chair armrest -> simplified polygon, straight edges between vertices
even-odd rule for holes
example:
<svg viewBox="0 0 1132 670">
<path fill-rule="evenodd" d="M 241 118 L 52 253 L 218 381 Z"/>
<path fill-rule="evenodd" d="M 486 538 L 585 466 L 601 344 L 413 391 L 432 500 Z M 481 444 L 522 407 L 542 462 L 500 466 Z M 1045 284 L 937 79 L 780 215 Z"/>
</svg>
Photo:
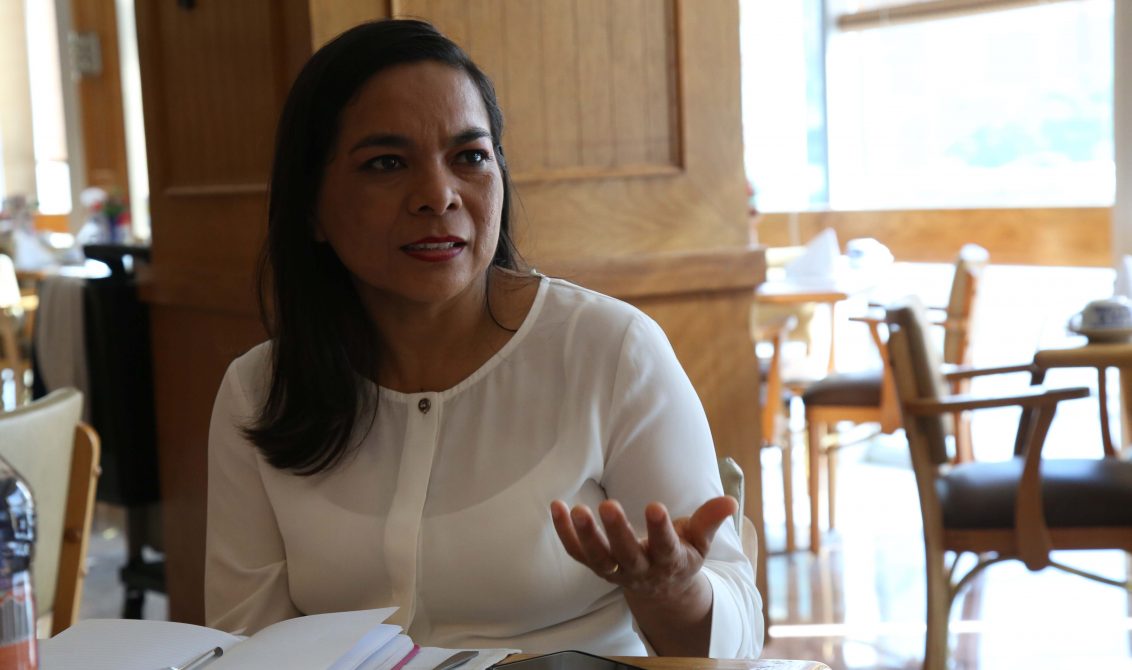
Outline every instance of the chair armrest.
<svg viewBox="0 0 1132 670">
<path fill-rule="evenodd" d="M 1008 396 L 977 396 L 972 394 L 950 395 L 934 399 L 918 399 L 904 403 L 905 410 L 914 415 L 932 415 L 991 408 L 1018 406 L 1023 407 L 1034 407 L 1042 405 L 1050 405 L 1065 400 L 1089 397 L 1090 389 L 1083 387 L 1073 387 L 1054 389 L 1045 389 L 1041 387 L 1030 387 L 1024 390 Z"/>
<path fill-rule="evenodd" d="M 946 381 L 952 381 L 972 378 L 982 376 L 1017 373 L 1023 372 L 1033 374 L 1037 369 L 1035 365 L 1031 363 L 983 368 L 976 368 L 951 364 L 944 364 L 942 373 Z"/>
<path fill-rule="evenodd" d="M 869 309 L 878 309 L 883 312 L 886 308 L 886 304 L 870 301 L 867 305 Z M 946 313 L 947 309 L 946 307 L 934 306 L 925 306 L 924 309 L 928 311 L 941 312 Z"/>
<path fill-rule="evenodd" d="M 866 314 L 855 315 L 848 318 L 849 321 L 863 323 L 871 326 L 885 323 L 885 317 L 883 313 L 864 313 Z"/>
</svg>

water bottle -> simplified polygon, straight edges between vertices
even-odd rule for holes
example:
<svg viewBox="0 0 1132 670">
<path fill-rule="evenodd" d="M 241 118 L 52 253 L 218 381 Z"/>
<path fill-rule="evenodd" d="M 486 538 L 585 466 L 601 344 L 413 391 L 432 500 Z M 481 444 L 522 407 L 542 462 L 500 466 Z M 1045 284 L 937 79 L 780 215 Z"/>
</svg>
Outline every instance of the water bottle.
<svg viewBox="0 0 1132 670">
<path fill-rule="evenodd" d="M 34 508 L 30 490 L 17 473 L 4 459 L 0 458 L 0 668 L 7 670 L 34 670 L 38 667 L 36 640 L 36 618 L 31 575 L 31 564 L 34 548 L 35 523 Z"/>
</svg>

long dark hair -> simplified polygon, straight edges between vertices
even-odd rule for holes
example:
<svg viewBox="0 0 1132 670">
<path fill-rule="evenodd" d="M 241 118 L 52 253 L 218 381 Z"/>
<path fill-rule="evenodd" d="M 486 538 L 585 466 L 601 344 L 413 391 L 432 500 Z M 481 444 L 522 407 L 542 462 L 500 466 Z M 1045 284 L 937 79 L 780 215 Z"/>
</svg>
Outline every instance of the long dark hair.
<svg viewBox="0 0 1132 670">
<path fill-rule="evenodd" d="M 480 92 L 488 114 L 492 140 L 503 182 L 500 235 L 491 266 L 516 270 L 518 258 L 510 234 L 511 185 L 502 149 L 503 118 L 492 83 L 458 46 L 426 22 L 414 20 L 382 20 L 353 27 L 319 49 L 302 68 L 286 99 L 279 122 L 271 177 L 267 237 L 261 257 L 258 276 L 261 317 L 272 339 L 270 389 L 264 405 L 244 433 L 272 466 L 306 476 L 333 468 L 351 451 L 356 424 L 364 418 L 371 428 L 376 418 L 376 399 L 367 392 L 366 377 L 377 379 L 378 339 L 373 325 L 363 309 L 348 272 L 329 245 L 314 238 L 318 198 L 324 171 L 337 140 L 341 113 L 371 77 L 390 66 L 427 61 L 439 62 L 465 72 Z"/>
</svg>

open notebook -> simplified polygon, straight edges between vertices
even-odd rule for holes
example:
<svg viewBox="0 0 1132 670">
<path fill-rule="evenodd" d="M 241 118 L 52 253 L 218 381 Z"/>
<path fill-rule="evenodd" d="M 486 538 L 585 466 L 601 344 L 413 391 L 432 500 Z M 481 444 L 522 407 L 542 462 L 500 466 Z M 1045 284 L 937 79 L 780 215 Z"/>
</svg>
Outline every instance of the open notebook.
<svg viewBox="0 0 1132 670">
<path fill-rule="evenodd" d="M 247 638 L 196 625 L 159 621 L 95 619 L 81 621 L 54 638 L 39 641 L 40 667 L 46 670 L 158 670 L 183 663 L 214 647 L 221 647 L 225 654 L 201 666 L 202 670 L 283 670 L 291 668 L 306 670 L 430 670 L 456 650 L 429 647 L 417 648 L 398 626 L 383 623 L 397 608 L 379 609 L 304 616 L 276 623 Z M 518 650 L 508 649 L 484 649 L 460 670 L 483 670 Z"/>
</svg>

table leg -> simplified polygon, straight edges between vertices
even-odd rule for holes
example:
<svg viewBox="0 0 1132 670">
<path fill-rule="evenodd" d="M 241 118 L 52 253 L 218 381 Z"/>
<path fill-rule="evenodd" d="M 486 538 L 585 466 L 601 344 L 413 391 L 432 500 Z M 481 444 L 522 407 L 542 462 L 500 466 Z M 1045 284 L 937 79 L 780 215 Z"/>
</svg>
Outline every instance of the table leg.
<svg viewBox="0 0 1132 670">
<path fill-rule="evenodd" d="M 1118 451 L 1123 452 L 1129 445 L 1129 439 L 1132 435 L 1132 368 L 1119 368 L 1121 416 L 1121 428 L 1118 441 L 1120 447 Z"/>
<path fill-rule="evenodd" d="M 836 322 L 837 318 L 835 302 L 828 303 L 829 308 L 830 328 L 829 353 L 828 362 L 828 372 L 832 374 L 836 370 L 835 359 L 836 333 Z"/>
<path fill-rule="evenodd" d="M 1098 376 L 1098 401 L 1100 413 L 1100 423 L 1102 435 L 1102 441 L 1105 457 L 1110 457 L 1115 456 L 1116 452 L 1111 433 L 1110 417 L 1108 411 L 1107 378 L 1107 369 L 1103 366 L 1097 368 Z M 1122 436 L 1125 432 L 1122 425 Z M 1122 392 L 1122 403 L 1124 395 Z M 1120 413 L 1124 415 L 1125 411 Z"/>
</svg>

